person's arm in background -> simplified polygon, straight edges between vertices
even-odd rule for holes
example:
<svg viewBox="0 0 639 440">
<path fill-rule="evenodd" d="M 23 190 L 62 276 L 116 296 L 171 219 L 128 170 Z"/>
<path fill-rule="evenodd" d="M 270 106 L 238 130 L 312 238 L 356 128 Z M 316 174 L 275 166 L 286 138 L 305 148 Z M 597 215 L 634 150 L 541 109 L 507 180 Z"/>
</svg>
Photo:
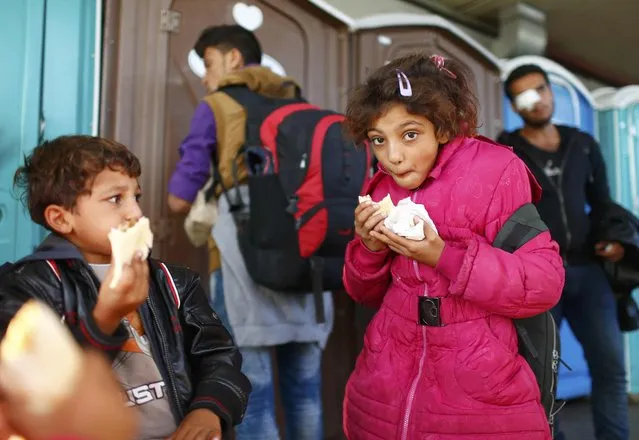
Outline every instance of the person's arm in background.
<svg viewBox="0 0 639 440">
<path fill-rule="evenodd" d="M 180 146 L 180 159 L 171 177 L 168 187 L 168 205 L 170 210 L 176 213 L 188 213 L 193 202 L 198 192 L 206 183 L 210 176 L 211 158 L 215 151 L 217 139 L 215 119 L 212 111 L 206 102 L 201 102 L 196 109 L 191 121 L 190 131 Z"/>
</svg>

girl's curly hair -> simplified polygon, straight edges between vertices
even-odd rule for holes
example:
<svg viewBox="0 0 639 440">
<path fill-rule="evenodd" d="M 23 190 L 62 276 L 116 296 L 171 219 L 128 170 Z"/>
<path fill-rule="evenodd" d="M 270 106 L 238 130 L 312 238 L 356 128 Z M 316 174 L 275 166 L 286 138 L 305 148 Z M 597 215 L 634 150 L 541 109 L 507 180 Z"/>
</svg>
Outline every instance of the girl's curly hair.
<svg viewBox="0 0 639 440">
<path fill-rule="evenodd" d="M 452 139 L 458 136 L 471 136 L 476 134 L 478 106 L 476 97 L 471 87 L 473 76 L 463 64 L 453 59 L 446 59 L 443 65 L 438 65 L 428 54 L 418 53 L 396 59 L 373 72 L 366 81 L 355 89 L 349 98 L 346 111 L 345 129 L 355 142 L 359 143 L 367 139 L 367 133 L 374 121 L 384 114 L 392 104 L 404 104 L 409 113 L 426 117 L 435 127 L 437 135 Z M 400 96 L 398 72 L 403 74 L 408 78 L 412 91 L 412 96 Z"/>
</svg>

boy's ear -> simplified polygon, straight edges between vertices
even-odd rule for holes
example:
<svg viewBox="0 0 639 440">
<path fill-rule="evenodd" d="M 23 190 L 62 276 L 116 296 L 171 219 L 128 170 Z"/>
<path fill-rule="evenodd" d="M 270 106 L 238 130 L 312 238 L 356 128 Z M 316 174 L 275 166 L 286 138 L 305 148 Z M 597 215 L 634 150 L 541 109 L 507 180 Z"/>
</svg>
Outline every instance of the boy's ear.
<svg viewBox="0 0 639 440">
<path fill-rule="evenodd" d="M 245 67 L 245 65 L 243 57 L 241 53 L 237 48 L 233 48 L 228 52 L 228 56 L 231 69 L 236 70 Z"/>
<path fill-rule="evenodd" d="M 67 235 L 73 231 L 73 226 L 71 213 L 66 209 L 58 205 L 50 205 L 45 208 L 44 215 L 45 223 L 54 231 L 62 235 Z"/>
</svg>

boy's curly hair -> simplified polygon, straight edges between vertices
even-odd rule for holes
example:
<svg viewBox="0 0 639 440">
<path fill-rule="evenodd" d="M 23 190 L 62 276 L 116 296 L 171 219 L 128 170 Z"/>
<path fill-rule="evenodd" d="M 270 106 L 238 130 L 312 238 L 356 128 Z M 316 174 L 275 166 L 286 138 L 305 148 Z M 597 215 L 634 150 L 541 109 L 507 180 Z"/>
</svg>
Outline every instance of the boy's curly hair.
<svg viewBox="0 0 639 440">
<path fill-rule="evenodd" d="M 477 123 L 477 99 L 471 87 L 473 76 L 463 64 L 453 59 L 446 59 L 442 70 L 438 67 L 428 54 L 418 53 L 396 59 L 373 72 L 364 83 L 357 87 L 352 93 L 347 104 L 345 126 L 347 132 L 357 144 L 367 139 L 367 133 L 373 122 L 385 113 L 391 105 L 398 103 L 404 105 L 409 113 L 426 117 L 435 127 L 437 135 L 452 139 L 458 136 L 471 136 L 476 133 Z M 412 96 L 400 96 L 397 72 L 403 72 L 411 83 Z"/>
<path fill-rule="evenodd" d="M 50 230 L 45 218 L 45 209 L 50 205 L 58 205 L 71 210 L 81 195 L 90 194 L 93 181 L 98 174 L 107 168 L 116 171 L 120 171 L 134 178 L 141 176 L 141 167 L 138 158 L 122 144 L 104 138 L 80 135 L 62 136 L 36 147 L 30 155 L 25 158 L 24 165 L 17 170 L 14 176 L 14 189 L 21 191 L 21 198 L 33 221 Z"/>
</svg>

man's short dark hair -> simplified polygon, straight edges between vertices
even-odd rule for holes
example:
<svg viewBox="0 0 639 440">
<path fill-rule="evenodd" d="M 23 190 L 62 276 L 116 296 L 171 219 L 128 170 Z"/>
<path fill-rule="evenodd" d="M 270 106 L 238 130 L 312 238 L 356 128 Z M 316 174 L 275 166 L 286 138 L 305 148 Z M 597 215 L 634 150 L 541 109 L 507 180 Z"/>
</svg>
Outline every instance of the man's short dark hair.
<svg viewBox="0 0 639 440">
<path fill-rule="evenodd" d="M 549 78 L 547 72 L 537 65 L 533 64 L 526 64 L 518 67 L 513 70 L 508 76 L 504 84 L 504 90 L 511 102 L 514 97 L 510 89 L 512 83 L 530 74 L 535 74 L 533 73 L 541 74 L 544 78 L 547 84 L 550 84 Z"/>
<path fill-rule="evenodd" d="M 219 50 L 223 52 L 228 52 L 229 50 L 236 49 L 240 52 L 243 58 L 244 64 L 260 64 L 262 57 L 262 51 L 260 43 L 252 32 L 238 25 L 221 25 L 209 27 L 203 30 L 193 48 L 202 59 L 207 48 L 211 47 Z"/>
</svg>

